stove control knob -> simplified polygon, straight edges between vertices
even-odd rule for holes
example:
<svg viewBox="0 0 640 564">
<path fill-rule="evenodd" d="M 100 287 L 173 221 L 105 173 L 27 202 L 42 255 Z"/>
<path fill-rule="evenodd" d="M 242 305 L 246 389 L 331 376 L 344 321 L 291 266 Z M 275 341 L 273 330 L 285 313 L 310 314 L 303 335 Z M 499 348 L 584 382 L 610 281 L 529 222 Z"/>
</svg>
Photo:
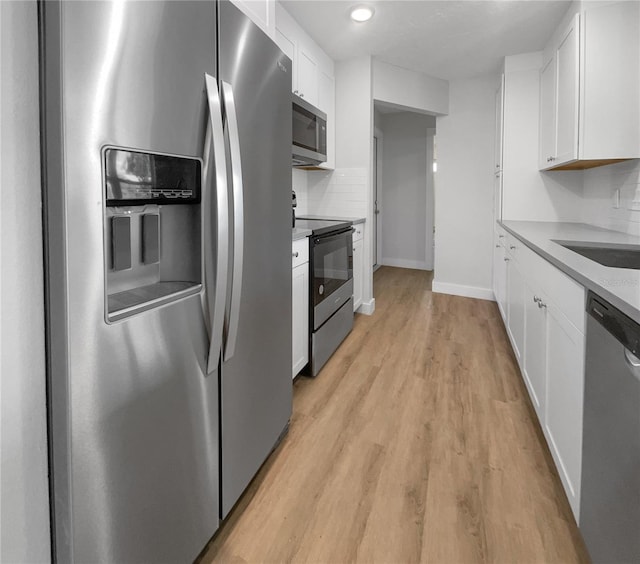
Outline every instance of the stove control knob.
<svg viewBox="0 0 640 564">
<path fill-rule="evenodd" d="M 320 295 L 323 295 L 324 293 L 324 285 L 321 284 L 319 287 L 319 291 L 318 289 Z"/>
</svg>

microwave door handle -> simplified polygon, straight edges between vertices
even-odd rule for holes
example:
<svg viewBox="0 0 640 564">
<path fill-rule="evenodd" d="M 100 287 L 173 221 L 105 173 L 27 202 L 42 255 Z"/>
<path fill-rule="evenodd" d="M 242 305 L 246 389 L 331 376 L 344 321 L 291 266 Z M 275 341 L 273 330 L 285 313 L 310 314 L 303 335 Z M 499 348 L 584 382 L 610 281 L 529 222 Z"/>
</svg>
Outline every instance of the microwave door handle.
<svg viewBox="0 0 640 564">
<path fill-rule="evenodd" d="M 222 343 L 227 282 L 228 278 L 229 230 L 228 220 L 229 216 L 228 191 L 221 106 L 216 79 L 208 74 L 204 74 L 209 118 L 207 122 L 207 130 L 204 155 L 206 159 L 207 198 L 205 205 L 204 250 L 205 288 L 209 317 L 210 338 L 207 373 L 211 374 L 217 370 Z M 211 152 L 213 156 L 213 164 L 216 171 L 211 171 Z M 213 226 L 214 219 L 216 224 L 215 234 Z M 215 206 L 215 218 L 213 210 Z"/>
<path fill-rule="evenodd" d="M 244 229 L 243 182 L 237 115 L 234 95 L 232 85 L 226 82 L 222 82 L 222 92 L 226 118 L 226 122 L 229 138 L 232 185 L 233 211 L 234 222 L 233 231 L 233 257 L 231 297 L 226 326 L 226 338 L 223 357 L 225 361 L 233 357 L 237 340 L 242 286 L 243 270 Z"/>
</svg>

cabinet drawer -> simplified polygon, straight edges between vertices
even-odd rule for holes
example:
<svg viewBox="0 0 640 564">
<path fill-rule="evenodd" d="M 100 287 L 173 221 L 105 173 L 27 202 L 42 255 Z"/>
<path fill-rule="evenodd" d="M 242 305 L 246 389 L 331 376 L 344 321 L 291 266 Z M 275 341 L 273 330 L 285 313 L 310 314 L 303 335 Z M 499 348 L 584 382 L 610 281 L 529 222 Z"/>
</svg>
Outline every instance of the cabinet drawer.
<svg viewBox="0 0 640 564">
<path fill-rule="evenodd" d="M 306 237 L 292 242 L 292 267 L 294 268 L 299 265 L 309 261 L 309 245 L 308 238 Z"/>
<path fill-rule="evenodd" d="M 518 263 L 531 288 L 546 294 L 555 305 L 580 332 L 585 333 L 585 291 L 583 286 L 579 284 L 545 259 L 529 248 L 510 234 L 507 234 L 507 247 L 511 255 Z"/>
<path fill-rule="evenodd" d="M 358 241 L 363 239 L 363 233 L 364 229 L 362 224 L 357 224 L 353 226 L 354 230 L 353 234 L 352 235 L 353 241 L 354 243 Z"/>
</svg>

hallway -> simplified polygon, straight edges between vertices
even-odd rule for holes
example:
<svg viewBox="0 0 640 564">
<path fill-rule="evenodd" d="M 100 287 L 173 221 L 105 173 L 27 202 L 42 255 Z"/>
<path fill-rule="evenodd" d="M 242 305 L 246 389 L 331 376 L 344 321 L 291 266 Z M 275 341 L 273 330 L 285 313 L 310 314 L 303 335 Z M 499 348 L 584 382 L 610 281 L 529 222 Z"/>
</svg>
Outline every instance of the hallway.
<svg viewBox="0 0 640 564">
<path fill-rule="evenodd" d="M 294 408 L 289 434 L 259 473 L 228 520 L 202 556 L 201 562 L 397 562 L 584 562 L 588 560 L 567 501 L 520 376 L 495 303 L 431 293 L 431 272 L 383 267 L 374 274 L 376 313 L 372 316 L 356 315 L 354 330 L 315 380 L 301 376 L 294 385 Z"/>
</svg>

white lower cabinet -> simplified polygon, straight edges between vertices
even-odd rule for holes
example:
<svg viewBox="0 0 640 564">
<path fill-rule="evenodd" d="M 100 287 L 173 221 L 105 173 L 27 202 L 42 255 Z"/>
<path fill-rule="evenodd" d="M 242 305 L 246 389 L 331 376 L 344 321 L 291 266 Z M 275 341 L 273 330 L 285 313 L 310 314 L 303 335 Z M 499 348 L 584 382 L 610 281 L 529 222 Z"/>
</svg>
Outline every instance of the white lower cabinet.
<svg viewBox="0 0 640 564">
<path fill-rule="evenodd" d="M 353 284 L 354 286 L 353 301 L 354 312 L 358 309 L 362 303 L 363 299 L 364 265 L 363 248 L 364 224 L 356 224 L 354 227 L 355 230 L 353 234 Z"/>
<path fill-rule="evenodd" d="M 517 265 L 512 257 L 507 255 L 507 326 L 517 359 L 521 362 L 524 351 L 525 329 L 525 307 L 524 302 L 525 286 L 524 279 Z"/>
<path fill-rule="evenodd" d="M 585 345 L 584 336 L 555 306 L 549 305 L 547 313 L 546 404 L 544 421 L 545 433 L 576 520 L 578 522 L 581 471 L 584 379 L 584 365 Z"/>
<path fill-rule="evenodd" d="M 547 309 L 544 305 L 546 299 L 543 294 L 534 292 L 527 284 L 525 292 L 525 329 L 526 341 L 523 368 L 523 372 L 533 404 L 540 420 L 543 421 L 546 389 L 547 351 Z"/>
<path fill-rule="evenodd" d="M 585 343 L 584 336 L 584 314 L 585 290 L 559 270 L 509 235 L 504 246 L 500 244 L 504 257 L 496 246 L 494 256 L 494 283 L 496 299 L 500 299 L 500 281 L 506 280 L 506 311 L 501 310 L 524 380 L 577 522 L 579 517 L 582 435 L 582 407 L 583 403 Z M 507 258 L 506 275 L 501 258 Z"/>
<path fill-rule="evenodd" d="M 304 367 L 308 361 L 309 292 L 308 238 L 293 241 L 292 251 L 292 377 L 295 377 Z"/>
</svg>

